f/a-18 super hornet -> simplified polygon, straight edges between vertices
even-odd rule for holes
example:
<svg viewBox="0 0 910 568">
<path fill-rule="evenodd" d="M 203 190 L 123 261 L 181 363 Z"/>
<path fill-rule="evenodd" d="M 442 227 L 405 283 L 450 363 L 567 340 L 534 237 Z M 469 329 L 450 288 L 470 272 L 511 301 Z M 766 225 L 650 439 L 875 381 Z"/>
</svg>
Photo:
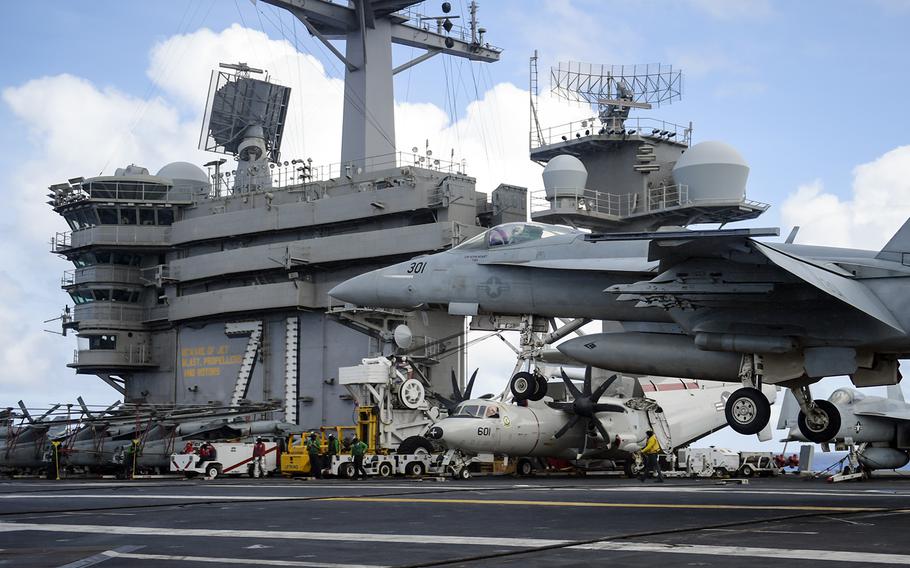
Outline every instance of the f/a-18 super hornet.
<svg viewBox="0 0 910 568">
<path fill-rule="evenodd" d="M 845 449 L 849 451 L 847 462 L 843 469 L 842 474 L 867 473 L 879 469 L 898 469 L 910 462 L 910 405 L 906 401 L 899 384 L 887 387 L 887 395 L 883 397 L 864 394 L 856 389 L 846 387 L 835 390 L 827 400 L 836 410 L 841 419 L 840 429 L 831 439 L 837 449 Z M 784 441 L 807 441 L 798 424 L 800 420 L 796 402 L 788 393 L 783 403 L 777 428 L 787 430 L 788 434 Z"/>
<path fill-rule="evenodd" d="M 453 377 L 454 398 L 443 401 L 450 404 L 449 416 L 435 423 L 425 435 L 450 449 L 456 449 L 467 454 L 491 453 L 519 458 L 518 473 L 528 475 L 533 467 L 531 458 L 558 458 L 572 460 L 609 460 L 626 463 L 628 473 L 631 468 L 633 453 L 642 449 L 647 441 L 646 431 L 653 430 L 665 451 L 687 445 L 726 426 L 723 409 L 732 389 L 729 384 L 682 379 L 619 376 L 615 374 L 599 382 L 592 375 L 592 367 L 587 367 L 581 389 L 560 369 L 563 385 L 550 383 L 546 395 L 537 396 L 523 404 L 512 404 L 488 398 L 471 398 L 472 380 L 461 394 Z M 773 401 L 776 395 L 776 387 L 765 385 L 763 391 Z"/>
<path fill-rule="evenodd" d="M 841 419 L 830 403 L 812 400 L 808 386 L 827 376 L 849 375 L 857 387 L 899 383 L 898 361 L 910 352 L 910 223 L 904 225 L 880 252 L 760 241 L 756 237 L 777 236 L 778 229 L 683 230 L 642 233 L 588 234 L 570 229 L 532 223 L 500 225 L 450 250 L 401 263 L 345 281 L 330 292 L 333 297 L 358 305 L 394 308 L 430 308 L 444 305 L 454 315 L 503 314 L 600 319 L 622 322 L 623 332 L 580 336 L 557 345 L 562 354 L 581 363 L 623 373 L 743 382 L 726 402 L 726 418 L 735 432 L 758 434 L 770 420 L 770 403 L 760 390 L 762 383 L 787 387 L 793 393 L 805 418 L 801 431 L 810 441 L 825 442 L 840 430 Z"/>
</svg>

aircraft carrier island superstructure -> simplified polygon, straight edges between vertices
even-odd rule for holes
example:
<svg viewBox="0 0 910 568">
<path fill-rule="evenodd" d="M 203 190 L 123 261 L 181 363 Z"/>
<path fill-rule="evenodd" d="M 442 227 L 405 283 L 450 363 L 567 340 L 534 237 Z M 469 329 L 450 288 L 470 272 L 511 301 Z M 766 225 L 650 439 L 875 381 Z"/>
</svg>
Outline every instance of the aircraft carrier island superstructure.
<svg viewBox="0 0 910 568">
<path fill-rule="evenodd" d="M 463 346 L 464 318 L 433 311 L 416 318 L 391 311 L 368 311 L 330 304 L 327 290 L 358 273 L 456 244 L 479 233 L 487 225 L 527 218 L 525 189 L 503 185 L 493 191 L 490 202 L 464 170 L 464 164 L 441 161 L 427 152 L 394 153 L 392 93 L 391 43 L 420 44 L 431 56 L 441 52 L 480 61 L 496 61 L 500 51 L 480 42 L 474 17 L 471 30 L 433 24 L 433 29 L 400 11 L 415 2 L 359 2 L 367 14 L 332 2 L 269 2 L 292 11 L 318 39 L 347 37 L 346 74 L 342 162 L 323 169 L 306 160 L 282 161 L 278 154 L 286 114 L 289 89 L 272 83 L 262 71 L 245 64 L 222 65 L 213 75 L 200 147 L 233 157 L 237 164 L 228 169 L 223 158 L 206 164 L 208 171 L 187 162 L 168 163 L 154 174 L 135 164 L 117 170 L 112 176 L 73 179 L 51 187 L 49 203 L 72 228 L 52 238 L 52 252 L 74 263 L 61 282 L 75 304 L 63 327 L 77 332 L 79 344 L 71 367 L 81 374 L 97 375 L 135 404 L 236 405 L 244 401 L 269 401 L 283 406 L 273 418 L 307 427 L 350 422 L 353 402 L 336 379 L 338 367 L 358 364 L 363 357 L 389 353 L 394 327 L 406 321 L 416 341 L 408 354 L 421 364 L 432 385 L 447 385 L 451 371 L 462 377 L 462 357 L 436 357 Z"/>
</svg>

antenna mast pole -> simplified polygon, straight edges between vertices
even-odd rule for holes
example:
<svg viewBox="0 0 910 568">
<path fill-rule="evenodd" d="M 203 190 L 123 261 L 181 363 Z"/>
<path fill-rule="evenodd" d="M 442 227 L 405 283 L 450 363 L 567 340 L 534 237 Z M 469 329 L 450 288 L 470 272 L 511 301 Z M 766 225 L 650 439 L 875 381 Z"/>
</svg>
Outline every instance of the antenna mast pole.
<svg viewBox="0 0 910 568">
<path fill-rule="evenodd" d="M 410 0 L 351 0 L 349 7 L 326 0 L 262 0 L 267 3 L 290 12 L 306 26 L 309 32 L 327 46 L 345 65 L 345 80 L 341 163 L 345 166 L 368 170 L 372 168 L 367 158 L 385 156 L 377 165 L 388 164 L 389 159 L 395 152 L 393 75 L 439 53 L 465 58 L 473 61 L 494 62 L 499 60 L 500 49 L 481 43 L 482 30 L 476 26 L 476 2 L 471 3 L 471 31 L 452 24 L 450 17 L 442 16 L 442 33 L 421 21 L 441 18 L 424 18 L 409 9 L 418 2 Z M 391 52 L 392 43 L 427 50 L 412 61 L 393 68 Z M 329 41 L 343 39 L 346 43 L 344 56 Z M 443 3 L 444 13 L 451 9 L 450 3 Z"/>
</svg>

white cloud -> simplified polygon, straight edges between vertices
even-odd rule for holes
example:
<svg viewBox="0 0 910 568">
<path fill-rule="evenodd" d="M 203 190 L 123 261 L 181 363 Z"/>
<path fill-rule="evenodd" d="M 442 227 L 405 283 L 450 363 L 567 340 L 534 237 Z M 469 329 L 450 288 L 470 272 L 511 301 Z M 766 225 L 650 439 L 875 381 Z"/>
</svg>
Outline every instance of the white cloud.
<svg viewBox="0 0 910 568">
<path fill-rule="evenodd" d="M 910 170 L 910 145 L 895 148 L 873 161 L 857 166 L 853 171 L 854 177 L 850 199 L 844 199 L 825 191 L 820 179 L 801 186 L 784 201 L 782 208 L 782 219 L 785 226 L 798 225 L 802 227 L 797 239 L 799 243 L 845 246 L 875 250 L 880 249 L 910 216 L 910 180 L 905 173 Z"/>
<path fill-rule="evenodd" d="M 770 0 L 690 0 L 690 4 L 695 8 L 718 20 L 761 19 L 766 19 L 774 14 L 774 9 Z"/>
</svg>

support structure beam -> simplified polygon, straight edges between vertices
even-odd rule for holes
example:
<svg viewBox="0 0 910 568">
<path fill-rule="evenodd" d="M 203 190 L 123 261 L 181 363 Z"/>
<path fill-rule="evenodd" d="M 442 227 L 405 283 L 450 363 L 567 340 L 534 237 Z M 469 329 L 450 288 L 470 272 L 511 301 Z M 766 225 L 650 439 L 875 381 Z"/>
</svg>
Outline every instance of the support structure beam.
<svg viewBox="0 0 910 568">
<path fill-rule="evenodd" d="M 433 51 L 428 51 L 421 55 L 405 63 L 398 66 L 393 69 L 393 75 L 397 74 L 433 57 L 433 56 L 437 55 L 443 51 L 441 50 L 431 50 Z"/>
</svg>

